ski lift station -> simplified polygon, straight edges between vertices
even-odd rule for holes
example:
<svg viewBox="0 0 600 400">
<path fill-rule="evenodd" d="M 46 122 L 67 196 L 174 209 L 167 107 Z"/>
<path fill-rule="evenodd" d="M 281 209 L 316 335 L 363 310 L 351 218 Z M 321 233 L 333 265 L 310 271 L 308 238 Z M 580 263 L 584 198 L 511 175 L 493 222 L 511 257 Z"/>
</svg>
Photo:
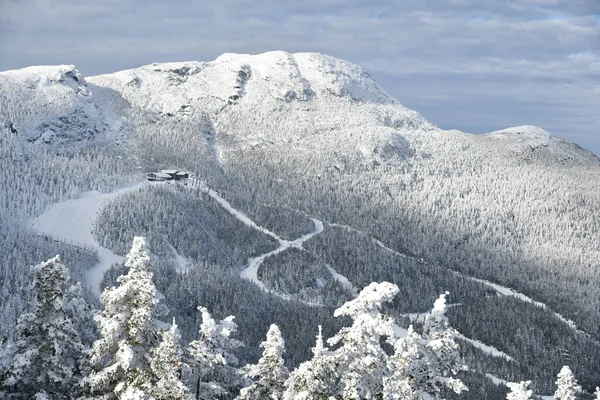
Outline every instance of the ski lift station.
<svg viewBox="0 0 600 400">
<path fill-rule="evenodd" d="M 152 172 L 148 173 L 147 178 L 150 181 L 169 181 L 174 180 L 178 181 L 182 180 L 186 180 L 190 177 L 190 173 L 182 171 L 174 170 L 162 170 L 158 172 Z"/>
</svg>

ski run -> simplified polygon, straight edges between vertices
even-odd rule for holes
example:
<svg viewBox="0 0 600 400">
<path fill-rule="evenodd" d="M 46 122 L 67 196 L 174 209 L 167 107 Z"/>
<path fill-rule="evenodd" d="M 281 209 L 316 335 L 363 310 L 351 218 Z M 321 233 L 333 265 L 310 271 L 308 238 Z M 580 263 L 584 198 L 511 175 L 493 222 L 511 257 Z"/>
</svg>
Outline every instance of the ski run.
<svg viewBox="0 0 600 400">
<path fill-rule="evenodd" d="M 32 226 L 37 232 L 57 237 L 65 243 L 76 242 L 88 246 L 97 251 L 98 257 L 98 263 L 86 272 L 84 278 L 84 285 L 90 288 L 96 295 L 100 295 L 100 284 L 104 274 L 112 265 L 122 263 L 124 258 L 101 246 L 94 237 L 92 232 L 98 211 L 104 202 L 118 195 L 141 187 L 144 183 L 139 183 L 132 186 L 125 187 L 109 193 L 102 193 L 95 191 L 83 193 L 79 198 L 71 199 L 53 205 L 32 221 Z"/>
</svg>

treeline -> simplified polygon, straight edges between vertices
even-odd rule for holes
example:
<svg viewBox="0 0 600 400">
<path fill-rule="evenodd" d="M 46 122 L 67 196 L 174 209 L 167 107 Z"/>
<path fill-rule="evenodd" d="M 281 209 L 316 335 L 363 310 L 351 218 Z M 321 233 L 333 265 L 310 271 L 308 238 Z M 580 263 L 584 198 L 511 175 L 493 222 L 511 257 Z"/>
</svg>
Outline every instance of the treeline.
<svg viewBox="0 0 600 400">
<path fill-rule="evenodd" d="M 245 345 L 235 337 L 238 327 L 232 315 L 217 321 L 204 306 L 197 306 L 200 318 L 195 339 L 184 345 L 174 318 L 171 323 L 163 322 L 168 312 L 154 283 L 149 264 L 150 257 L 144 237 L 135 237 L 125 263 L 126 270 L 117 279 L 116 285 L 105 288 L 101 296 L 102 310 L 96 312 L 83 298 L 80 286 L 72 284 L 68 271 L 57 256 L 32 268 L 34 277 L 31 287 L 31 307 L 2 341 L 0 356 L 0 394 L 7 399 L 195 399 L 345 399 L 440 399 L 450 391 L 460 395 L 470 389 L 455 375 L 467 369 L 462 362 L 454 331 L 446 315 L 446 293 L 440 296 L 425 319 L 421 333 L 411 327 L 404 331 L 385 312 L 385 307 L 398 293 L 397 286 L 388 282 L 370 284 L 356 297 L 335 310 L 334 316 L 347 318 L 351 322 L 326 341 L 319 327 L 311 357 L 290 371 L 285 364 L 285 341 L 278 326 L 272 323 L 261 346 L 261 355 L 256 363 L 239 366 L 236 352 Z M 573 399 L 579 386 L 569 368 L 564 367 L 558 377 L 555 399 Z M 532 392 L 527 390 L 528 382 L 509 385 L 508 399 L 532 399 Z"/>
</svg>

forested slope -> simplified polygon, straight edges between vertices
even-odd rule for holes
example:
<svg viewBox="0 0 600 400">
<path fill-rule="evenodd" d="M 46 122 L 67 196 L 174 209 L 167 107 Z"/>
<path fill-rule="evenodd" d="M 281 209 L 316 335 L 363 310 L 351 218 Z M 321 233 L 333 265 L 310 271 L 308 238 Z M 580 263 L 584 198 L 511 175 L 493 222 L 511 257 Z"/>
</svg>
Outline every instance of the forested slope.
<svg viewBox="0 0 600 400">
<path fill-rule="evenodd" d="M 441 130 L 385 93 L 362 68 L 324 55 L 275 52 L 258 55 L 223 55 L 215 61 L 155 64 L 113 74 L 83 79 L 73 67 L 40 68 L 0 73 L 0 103 L 2 183 L 0 191 L 2 230 L 23 234 L 3 236 L 1 280 L 8 296 L 2 299 L 4 327 L 23 307 L 17 289 L 28 277 L 19 267 L 48 257 L 26 222 L 53 202 L 94 189 L 106 191 L 143 178 L 143 173 L 169 167 L 189 171 L 255 222 L 289 241 L 311 232 L 311 217 L 324 222 L 324 231 L 304 243 L 301 249 L 289 249 L 264 260 L 257 274 L 271 294 L 238 277 L 250 258 L 276 249 L 273 239 L 240 223 L 210 197 L 190 187 L 158 186 L 120 196 L 102 208 L 94 231 L 101 244 L 124 256 L 133 235 L 146 235 L 156 259 L 156 281 L 179 319 L 183 337 L 193 334 L 196 303 L 209 304 L 217 316 L 239 315 L 245 341 L 252 344 L 243 359 L 252 360 L 270 322 L 278 322 L 291 349 L 288 361 L 294 365 L 305 359 L 316 324 L 322 323 L 329 334 L 338 328 L 331 311 L 353 295 L 331 269 L 359 288 L 383 279 L 397 284 L 400 292 L 390 311 L 396 315 L 425 311 L 441 291 L 450 290 L 449 302 L 461 305 L 448 309 L 456 327 L 465 336 L 493 346 L 515 358 L 512 362 L 492 358 L 473 348 L 466 358 L 481 378 L 486 372 L 508 380 L 533 379 L 537 393 L 550 393 L 558 369 L 568 362 L 586 389 L 600 384 L 600 254 L 597 249 L 600 220 L 600 163 L 592 153 L 535 127 L 518 127 L 483 135 Z M 499 294 L 470 277 L 488 280 L 511 288 L 547 305 L 547 309 Z M 180 259 L 187 260 L 188 276 L 176 272 Z M 312 326 L 297 326 L 295 321 L 305 318 Z M 575 330 L 554 314 L 575 322 Z M 15 236 L 27 246 L 13 246 Z"/>
</svg>

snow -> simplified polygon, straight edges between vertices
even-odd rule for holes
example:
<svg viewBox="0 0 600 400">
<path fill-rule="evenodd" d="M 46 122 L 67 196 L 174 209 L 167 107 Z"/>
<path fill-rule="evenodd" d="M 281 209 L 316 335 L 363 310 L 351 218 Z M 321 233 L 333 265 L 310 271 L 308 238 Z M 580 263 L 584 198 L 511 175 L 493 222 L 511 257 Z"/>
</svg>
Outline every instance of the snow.
<svg viewBox="0 0 600 400">
<path fill-rule="evenodd" d="M 525 295 L 516 291 L 513 289 L 496 284 L 485 280 L 472 277 L 466 277 L 469 279 L 483 284 L 496 290 L 498 294 L 506 296 L 511 296 L 517 298 L 522 301 L 530 303 L 540 308 L 549 309 L 547 305 L 544 303 L 536 301 Z M 577 331 L 577 327 L 574 322 L 555 312 L 553 312 L 556 317 L 563 322 L 573 329 Z"/>
<path fill-rule="evenodd" d="M 492 356 L 497 357 L 501 357 L 506 359 L 512 362 L 513 358 L 507 354 L 491 346 L 485 344 L 479 341 L 471 339 L 459 333 L 457 337 L 469 343 L 475 347 Z"/>
<path fill-rule="evenodd" d="M 189 271 L 188 262 L 183 256 L 181 256 L 173 246 L 169 244 L 168 246 L 171 251 L 176 262 L 177 267 L 177 271 L 180 273 L 184 273 Z"/>
<path fill-rule="evenodd" d="M 505 384 L 509 382 L 493 375 L 488 373 L 484 374 L 496 385 L 507 385 Z"/>
<path fill-rule="evenodd" d="M 60 65 L 58 66 L 38 66 L 3 72 L 0 72 L 0 93 L 10 93 L 10 98 L 7 107 L 16 128 L 26 139 L 34 142 L 59 143 L 97 138 L 105 133 L 109 121 L 106 116 L 94 101 L 85 79 L 73 65 Z"/>
<path fill-rule="evenodd" d="M 492 356 L 497 357 L 502 357 L 510 361 L 514 359 L 507 354 L 497 349 L 492 346 L 487 345 L 481 342 L 467 337 L 462 334 L 458 333 L 457 337 L 467 342 L 473 346 Z M 408 317 L 411 322 L 424 323 L 426 318 L 429 313 L 410 313 L 406 314 L 403 314 L 403 316 Z M 447 307 L 456 306 L 454 305 L 444 305 Z M 437 302 L 441 300 L 439 299 L 435 302 L 437 306 Z"/>
<path fill-rule="evenodd" d="M 227 211 L 244 224 L 269 236 L 278 241 L 279 247 L 274 250 L 253 258 L 249 258 L 247 267 L 241 271 L 239 276 L 243 279 L 249 280 L 265 291 L 269 292 L 289 301 L 289 296 L 284 295 L 270 291 L 265 286 L 258 277 L 258 270 L 262 262 L 267 258 L 282 252 L 292 247 L 302 249 L 303 243 L 315 236 L 323 232 L 324 226 L 322 221 L 312 218 L 311 219 L 314 225 L 315 230 L 292 241 L 284 240 L 273 232 L 257 224 L 243 213 L 233 207 L 228 201 L 223 198 L 215 191 L 209 188 L 202 182 L 196 179 L 192 179 L 190 187 L 198 187 L 214 199 Z M 338 279 L 350 283 L 347 279 L 338 274 Z"/>
<path fill-rule="evenodd" d="M 334 268 L 327 264 L 327 268 L 331 274 L 333 278 L 337 281 L 346 289 L 351 293 L 355 295 L 359 294 L 357 289 L 348 279 L 348 278 L 341 274 L 337 272 Z"/>
<path fill-rule="evenodd" d="M 100 283 L 105 272 L 115 263 L 122 263 L 124 258 L 99 245 L 92 233 L 93 225 L 96 219 L 97 213 L 102 203 L 117 195 L 136 189 L 146 183 L 139 183 L 108 193 L 102 193 L 95 191 L 83 193 L 79 198 L 67 200 L 53 205 L 32 221 L 32 227 L 37 231 L 44 234 L 55 236 L 67 243 L 72 242 L 88 246 L 97 250 L 99 262 L 85 273 L 84 284 L 92 289 L 95 294 L 100 295 Z"/>
</svg>

